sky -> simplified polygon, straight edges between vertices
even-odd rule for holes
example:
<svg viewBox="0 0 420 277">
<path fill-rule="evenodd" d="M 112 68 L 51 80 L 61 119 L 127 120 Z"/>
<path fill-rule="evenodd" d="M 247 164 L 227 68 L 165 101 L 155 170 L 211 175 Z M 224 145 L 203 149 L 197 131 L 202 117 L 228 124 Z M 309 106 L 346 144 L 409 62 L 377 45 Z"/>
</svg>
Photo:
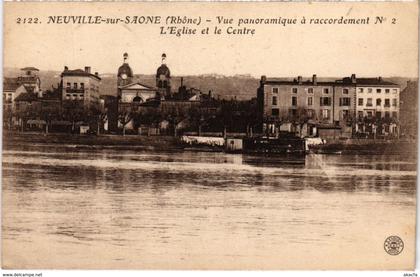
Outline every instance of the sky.
<svg viewBox="0 0 420 277">
<path fill-rule="evenodd" d="M 226 75 L 249 74 L 256 77 L 266 75 L 270 77 L 309 76 L 348 76 L 354 73 L 358 76 L 394 76 L 413 77 L 418 76 L 418 27 L 416 3 L 233 3 L 87 3 L 18 3 L 4 3 L 4 67 L 17 67 L 33 66 L 43 70 L 62 70 L 66 64 L 70 69 L 88 66 L 100 73 L 115 73 L 123 60 L 123 53 L 129 53 L 129 63 L 135 74 L 154 74 L 161 61 L 161 53 L 167 53 L 166 62 L 173 75 L 221 74 Z M 163 19 L 167 16 L 187 16 L 193 18 L 201 17 L 203 22 L 197 29 L 208 27 L 212 30 L 216 24 L 216 16 L 233 18 L 235 23 L 239 18 L 296 18 L 299 22 L 302 17 L 308 18 L 361 18 L 383 16 L 387 18 L 387 23 L 380 25 L 371 24 L 367 25 L 247 25 L 256 31 L 254 35 L 186 35 L 180 37 L 160 34 L 160 24 L 154 25 L 137 24 L 133 25 L 120 24 L 114 25 L 46 24 L 48 16 L 98 15 L 113 17 L 160 15 Z M 17 18 L 38 17 L 41 24 L 17 24 Z M 392 18 L 396 18 L 396 24 L 391 23 Z M 222 25 L 223 30 L 230 25 Z M 206 18 L 212 22 L 205 23 Z"/>
</svg>

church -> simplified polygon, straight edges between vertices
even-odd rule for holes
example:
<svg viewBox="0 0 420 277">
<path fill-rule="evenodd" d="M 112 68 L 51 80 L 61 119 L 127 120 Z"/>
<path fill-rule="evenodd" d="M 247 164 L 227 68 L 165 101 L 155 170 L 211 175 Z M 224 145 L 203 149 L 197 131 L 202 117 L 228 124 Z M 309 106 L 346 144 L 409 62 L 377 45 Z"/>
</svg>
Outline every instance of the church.
<svg viewBox="0 0 420 277">
<path fill-rule="evenodd" d="M 118 72 L 117 91 L 118 89 L 118 99 L 120 104 L 138 104 L 145 103 L 149 101 L 158 101 L 163 100 L 167 97 L 170 97 L 171 92 L 170 79 L 170 69 L 165 65 L 166 54 L 162 54 L 162 65 L 157 69 L 156 78 L 156 86 L 154 87 L 149 86 L 133 79 L 134 77 L 133 71 L 128 63 L 128 54 L 124 53 L 123 57 L 125 62 L 119 67 Z"/>
</svg>

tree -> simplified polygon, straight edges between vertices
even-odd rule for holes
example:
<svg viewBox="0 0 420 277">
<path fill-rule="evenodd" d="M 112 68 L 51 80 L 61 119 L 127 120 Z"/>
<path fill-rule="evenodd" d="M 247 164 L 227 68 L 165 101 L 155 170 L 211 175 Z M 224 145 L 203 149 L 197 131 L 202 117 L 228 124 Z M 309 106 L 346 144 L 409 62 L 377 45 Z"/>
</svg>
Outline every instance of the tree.
<svg viewBox="0 0 420 277">
<path fill-rule="evenodd" d="M 118 118 L 119 121 L 122 125 L 123 131 L 123 136 L 125 136 L 125 132 L 126 126 L 133 118 L 133 113 L 131 111 L 127 110 L 121 110 L 123 111 L 119 111 Z"/>
<path fill-rule="evenodd" d="M 72 132 L 74 132 L 76 123 L 85 119 L 86 119 L 86 113 L 84 109 L 83 104 L 78 103 L 75 101 L 67 101 L 63 102 L 63 108 L 64 110 L 63 115 L 64 119 L 70 121 L 72 124 Z"/>
</svg>

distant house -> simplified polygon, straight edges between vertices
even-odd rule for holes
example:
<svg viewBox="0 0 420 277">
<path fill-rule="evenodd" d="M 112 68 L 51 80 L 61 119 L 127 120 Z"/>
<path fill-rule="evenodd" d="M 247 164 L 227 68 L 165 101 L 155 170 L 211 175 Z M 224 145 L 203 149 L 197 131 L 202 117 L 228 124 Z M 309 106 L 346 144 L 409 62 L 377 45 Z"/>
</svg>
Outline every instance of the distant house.
<svg viewBox="0 0 420 277">
<path fill-rule="evenodd" d="M 41 97 L 42 97 L 41 82 L 38 73 L 39 69 L 32 67 L 24 67 L 26 68 L 21 68 L 21 72 L 20 76 L 12 78 L 4 78 L 3 83 L 3 104 L 13 104 L 16 97 L 23 93 L 34 93 Z"/>
</svg>

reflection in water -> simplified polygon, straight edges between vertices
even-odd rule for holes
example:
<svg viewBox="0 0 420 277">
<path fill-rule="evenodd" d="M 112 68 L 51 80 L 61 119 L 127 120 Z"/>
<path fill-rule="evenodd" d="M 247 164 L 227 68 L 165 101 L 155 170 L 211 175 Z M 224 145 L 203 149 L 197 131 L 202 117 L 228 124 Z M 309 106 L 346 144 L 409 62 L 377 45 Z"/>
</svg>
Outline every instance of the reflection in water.
<svg viewBox="0 0 420 277">
<path fill-rule="evenodd" d="M 294 268 L 310 264 L 309 260 L 320 253 L 327 255 L 345 255 L 370 245 L 367 241 L 376 240 L 380 243 L 388 229 L 399 235 L 401 226 L 410 231 L 401 234 L 407 240 L 415 222 L 416 159 L 398 156 L 312 155 L 303 158 L 238 155 L 219 153 L 123 151 L 112 149 L 92 150 L 34 145 L 4 150 L 3 155 L 3 243 L 5 265 L 11 267 L 19 265 L 34 268 L 196 268 Z M 361 254 L 365 261 L 383 254 L 380 247 Z M 37 255 L 23 258 L 18 255 L 19 251 L 34 251 Z M 312 267 L 335 267 L 326 259 Z"/>
</svg>

